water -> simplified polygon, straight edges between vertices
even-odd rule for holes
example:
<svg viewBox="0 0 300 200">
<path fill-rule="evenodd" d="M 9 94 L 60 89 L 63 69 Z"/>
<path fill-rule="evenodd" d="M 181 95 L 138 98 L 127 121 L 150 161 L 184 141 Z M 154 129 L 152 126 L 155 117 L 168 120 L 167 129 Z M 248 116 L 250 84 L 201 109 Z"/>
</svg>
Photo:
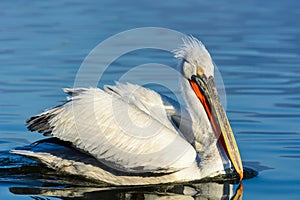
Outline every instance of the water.
<svg viewBox="0 0 300 200">
<path fill-rule="evenodd" d="M 61 88 L 72 86 L 81 62 L 96 45 L 110 36 L 132 28 L 151 26 L 168 28 L 192 35 L 202 40 L 210 51 L 214 60 L 222 74 L 227 94 L 227 111 L 244 161 L 259 171 L 258 177 L 243 181 L 243 199 L 300 199 L 300 175 L 298 171 L 300 164 L 300 131 L 299 127 L 300 115 L 300 78 L 299 73 L 300 37 L 300 4 L 297 0 L 284 1 L 229 1 L 223 2 L 213 1 L 181 1 L 165 2 L 156 0 L 146 3 L 138 1 L 128 3 L 109 1 L 83 3 L 79 1 L 17 1 L 1 1 L 0 22 L 0 64 L 1 68 L 0 83 L 1 96 L 0 101 L 0 142 L 1 158 L 10 156 L 5 153 L 11 149 L 33 142 L 44 137 L 36 133 L 29 133 L 24 125 L 24 119 L 59 103 L 65 98 Z M 139 64 L 155 62 L 171 65 L 176 64 L 169 54 L 150 51 L 133 52 L 117 60 L 107 73 L 102 84 L 110 84 L 127 70 Z M 40 190 L 47 188 L 47 180 L 41 178 L 35 181 L 25 181 L 19 176 L 7 176 L 0 179 L 0 199 L 18 199 L 47 198 L 38 195 Z M 154 198 L 162 197 L 149 188 L 144 190 L 121 189 L 115 190 L 106 189 L 102 192 L 92 187 L 81 188 L 67 190 L 73 194 L 84 191 L 91 198 L 114 199 L 131 194 L 133 199 L 141 195 Z M 47 172 L 52 191 L 65 186 L 57 184 L 57 189 L 53 185 L 56 179 L 50 176 L 52 172 Z M 7 163 L 21 166 L 22 162 L 36 165 L 29 160 L 17 158 L 17 162 Z M 227 185 L 219 185 L 221 192 Z M 63 183 L 75 181 L 63 179 Z M 160 73 L 153 75 L 159 80 Z M 1 166 L 6 167 L 3 158 Z M 164 81 L 172 83 L 172 78 Z M 233 185 L 235 191 L 239 186 Z M 157 88 L 163 92 L 164 88 Z"/>
</svg>

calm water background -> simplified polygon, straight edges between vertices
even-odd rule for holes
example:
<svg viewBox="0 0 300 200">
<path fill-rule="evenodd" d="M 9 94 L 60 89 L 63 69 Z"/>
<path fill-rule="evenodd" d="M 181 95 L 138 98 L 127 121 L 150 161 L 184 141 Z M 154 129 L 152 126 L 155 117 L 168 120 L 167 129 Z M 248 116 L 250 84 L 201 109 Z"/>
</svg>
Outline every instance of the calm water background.
<svg viewBox="0 0 300 200">
<path fill-rule="evenodd" d="M 16 1 L 0 1 L 0 89 L 1 93 L 0 104 L 0 150 L 5 151 L 43 138 L 38 133 L 29 133 L 24 125 L 24 120 L 28 117 L 61 102 L 65 97 L 60 88 L 72 86 L 78 69 L 85 56 L 100 42 L 117 33 L 133 28 L 148 26 L 166 27 L 200 38 L 210 51 L 214 60 L 222 74 L 227 93 L 227 111 L 238 142 L 243 159 L 256 165 L 264 166 L 258 177 L 244 181 L 244 199 L 300 199 L 300 130 L 299 126 L 300 114 L 300 1 L 283 1 L 214 1 L 177 1 L 167 2 L 155 0 L 148 2 L 133 1 L 126 3 L 115 1 L 91 1 L 84 3 L 80 1 Z M 124 66 L 128 68 L 144 63 L 154 62 L 172 65 L 176 61 L 170 56 L 149 51 L 145 53 L 133 53 L 115 63 L 112 69 L 104 80 L 104 84 L 110 84 L 123 72 Z M 15 195 L 8 191 L 15 184 L 8 181 L 0 183 L 0 199 L 29 199 L 32 197 Z"/>
</svg>

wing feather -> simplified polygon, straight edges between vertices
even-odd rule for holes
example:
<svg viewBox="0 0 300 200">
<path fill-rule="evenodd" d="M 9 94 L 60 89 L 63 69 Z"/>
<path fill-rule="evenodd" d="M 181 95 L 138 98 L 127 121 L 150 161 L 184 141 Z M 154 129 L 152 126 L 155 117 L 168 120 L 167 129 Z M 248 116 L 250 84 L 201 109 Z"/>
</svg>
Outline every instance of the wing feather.
<svg viewBox="0 0 300 200">
<path fill-rule="evenodd" d="M 129 172 L 138 173 L 150 172 L 159 173 L 173 172 L 188 167 L 195 161 L 196 153 L 193 147 L 184 139 L 180 136 L 170 122 L 162 124 L 167 118 L 162 121 L 157 118 L 162 115 L 154 115 L 152 110 L 142 109 L 131 103 L 125 98 L 111 94 L 96 88 L 81 88 L 78 90 L 68 90 L 67 92 L 77 94 L 72 97 L 64 104 L 29 119 L 28 122 L 28 128 L 33 131 L 50 134 L 62 140 L 71 142 L 74 146 L 87 152 L 103 163 L 115 169 Z"/>
<path fill-rule="evenodd" d="M 194 143 L 194 138 L 192 127 L 192 121 L 188 113 L 185 108 L 180 106 L 178 102 L 167 96 L 162 95 L 152 90 L 145 88 L 141 86 L 129 83 L 123 84 L 117 81 L 115 86 L 106 85 L 105 90 L 110 93 L 118 96 L 127 101 L 128 103 L 133 104 L 169 128 L 176 131 L 190 143 Z"/>
<path fill-rule="evenodd" d="M 179 132 L 175 128 L 171 122 L 169 117 L 161 95 L 154 91 L 143 87 L 141 86 L 129 83 L 123 84 L 117 81 L 115 86 L 106 85 L 104 88 L 106 91 L 113 95 L 119 96 L 121 98 L 125 101 L 136 106 L 136 107 L 149 115 L 164 125 L 176 132 Z"/>
</svg>

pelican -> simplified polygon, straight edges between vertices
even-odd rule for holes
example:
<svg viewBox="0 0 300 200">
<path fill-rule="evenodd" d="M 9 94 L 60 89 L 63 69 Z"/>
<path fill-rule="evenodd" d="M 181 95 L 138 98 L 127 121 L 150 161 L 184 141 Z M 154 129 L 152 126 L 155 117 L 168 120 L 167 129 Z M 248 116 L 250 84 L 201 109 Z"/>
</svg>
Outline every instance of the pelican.
<svg viewBox="0 0 300 200">
<path fill-rule="evenodd" d="M 68 88 L 63 90 L 70 95 L 65 103 L 30 118 L 26 121 L 30 131 L 36 131 L 57 139 L 56 144 L 58 146 L 47 151 L 36 147 L 42 142 L 34 143 L 31 148 L 11 150 L 12 153 L 29 157 L 35 159 L 60 172 L 79 176 L 113 185 L 150 185 L 155 184 L 189 182 L 228 173 L 232 168 L 243 180 L 243 168 L 241 159 L 234 135 L 224 109 L 221 103 L 214 81 L 214 64 L 208 51 L 200 41 L 191 36 L 187 36 L 182 39 L 183 43 L 178 49 L 174 50 L 174 56 L 178 58 L 182 76 L 180 80 L 181 90 L 185 104 L 185 109 L 179 109 L 178 105 L 171 99 L 154 91 L 141 86 L 129 83 L 117 83 L 113 86 L 106 86 L 102 89 L 96 88 Z"/>
</svg>

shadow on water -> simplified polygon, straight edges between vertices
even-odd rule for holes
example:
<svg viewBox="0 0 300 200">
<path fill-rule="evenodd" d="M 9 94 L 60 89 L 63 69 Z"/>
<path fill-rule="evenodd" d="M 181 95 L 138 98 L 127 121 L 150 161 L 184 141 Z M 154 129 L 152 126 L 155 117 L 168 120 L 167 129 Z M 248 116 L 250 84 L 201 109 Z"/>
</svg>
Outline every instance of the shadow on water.
<svg viewBox="0 0 300 200">
<path fill-rule="evenodd" d="M 14 185 L 8 189 L 12 194 L 19 195 L 28 195 L 35 199 L 46 199 L 49 197 L 56 197 L 64 199 L 138 199 L 204 199 L 242 199 L 243 189 L 242 183 L 239 183 L 237 174 L 230 174 L 202 180 L 196 182 L 180 184 L 168 184 L 148 186 L 131 186 L 113 187 L 106 184 L 85 179 L 81 177 L 64 174 L 54 170 L 50 169 L 36 161 L 22 156 L 12 154 L 3 150 L 0 154 L 0 183 L 8 183 Z M 21 148 L 35 148 L 41 151 L 44 147 L 51 151 L 55 149 L 57 153 L 62 153 L 67 147 L 53 143 L 49 143 L 54 139 L 46 139 Z M 257 175 L 257 172 L 249 168 L 245 168 L 245 178 L 251 178 Z M 259 163 L 249 162 L 249 166 L 258 169 L 258 172 L 267 168 L 259 167 Z M 79 158 L 81 153 L 78 153 Z"/>
<path fill-rule="evenodd" d="M 75 177 L 58 174 L 56 172 L 38 165 L 29 166 L 7 170 L 5 174 L 5 182 L 15 182 L 14 186 L 9 188 L 10 192 L 17 195 L 29 195 L 34 199 L 47 199 L 47 197 L 57 197 L 63 199 L 129 199 L 133 200 L 152 199 L 230 199 L 242 199 L 243 189 L 243 184 L 236 185 L 230 182 L 219 183 L 215 182 L 189 183 L 183 184 L 178 184 L 132 187 L 114 187 L 94 183 Z M 2 169 L 1 175 L 2 179 L 4 174 Z"/>
</svg>

